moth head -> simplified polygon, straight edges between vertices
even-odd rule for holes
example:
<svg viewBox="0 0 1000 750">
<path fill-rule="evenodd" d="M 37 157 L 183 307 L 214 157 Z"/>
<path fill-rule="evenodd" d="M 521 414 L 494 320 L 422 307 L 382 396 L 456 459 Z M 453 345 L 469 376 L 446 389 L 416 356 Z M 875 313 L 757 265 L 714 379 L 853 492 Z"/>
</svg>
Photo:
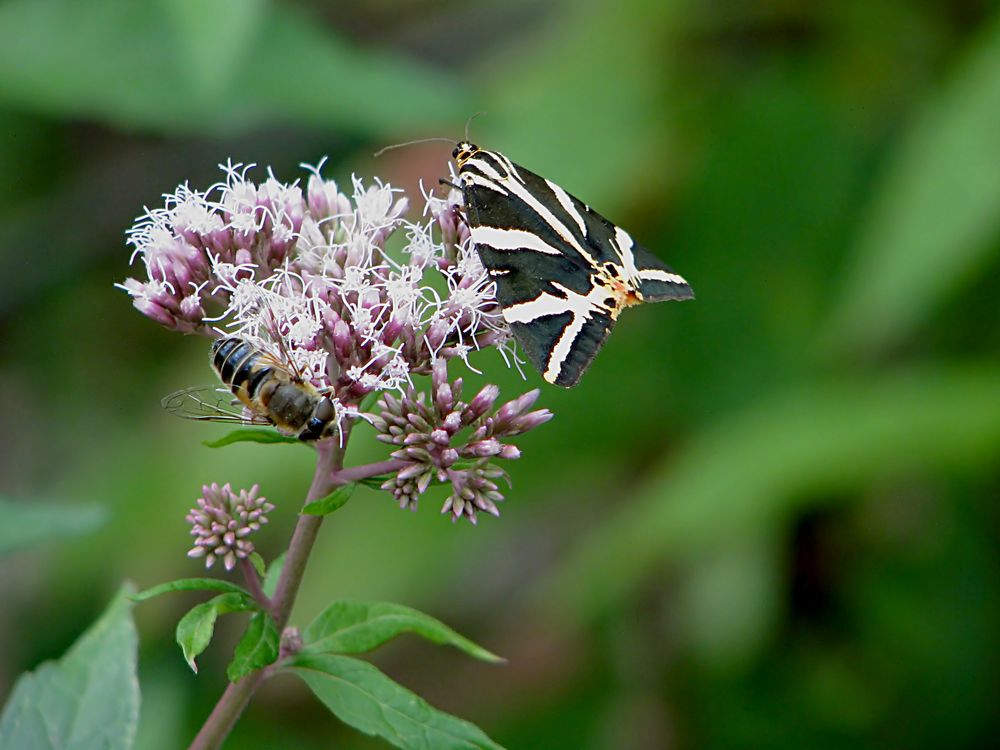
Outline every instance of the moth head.
<svg viewBox="0 0 1000 750">
<path fill-rule="evenodd" d="M 452 157 L 460 167 L 480 149 L 469 141 L 462 141 L 457 144 L 452 153 Z"/>
</svg>

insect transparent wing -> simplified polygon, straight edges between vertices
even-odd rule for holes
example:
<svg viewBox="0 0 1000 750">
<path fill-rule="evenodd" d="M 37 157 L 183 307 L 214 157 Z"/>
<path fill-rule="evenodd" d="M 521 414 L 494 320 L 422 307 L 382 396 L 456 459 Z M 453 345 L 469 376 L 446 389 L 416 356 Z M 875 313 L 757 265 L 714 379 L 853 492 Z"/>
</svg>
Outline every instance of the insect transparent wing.
<svg viewBox="0 0 1000 750">
<path fill-rule="evenodd" d="M 198 420 L 245 424 L 271 425 L 266 417 L 249 414 L 238 401 L 234 406 L 232 392 L 228 389 L 220 386 L 204 385 L 190 387 L 174 392 L 163 398 L 161 404 L 169 412 L 180 417 Z"/>
</svg>

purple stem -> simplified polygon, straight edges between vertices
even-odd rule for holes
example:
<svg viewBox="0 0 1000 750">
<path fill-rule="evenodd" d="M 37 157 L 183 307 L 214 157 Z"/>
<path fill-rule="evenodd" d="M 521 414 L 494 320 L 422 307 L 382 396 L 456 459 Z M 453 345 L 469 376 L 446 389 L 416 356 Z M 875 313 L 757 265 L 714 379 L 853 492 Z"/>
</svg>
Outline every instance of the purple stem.
<svg viewBox="0 0 1000 750">
<path fill-rule="evenodd" d="M 407 466 L 409 462 L 398 459 L 392 459 L 386 461 L 340 469 L 333 472 L 330 477 L 330 481 L 335 485 L 340 485 L 369 478 L 383 474 L 394 473 Z"/>
<path fill-rule="evenodd" d="M 323 520 L 324 516 L 300 515 L 287 552 L 284 566 L 270 608 L 279 632 L 283 629 L 288 619 L 303 576 L 308 558 Z M 234 683 L 230 683 L 188 750 L 216 750 L 226 738 L 257 688 L 265 678 L 267 670 L 258 670 Z M 342 481 L 334 481 L 342 467 L 344 451 L 335 438 L 317 443 L 317 464 L 312 483 L 306 498 L 306 503 L 323 498 Z"/>
<path fill-rule="evenodd" d="M 247 588 L 253 597 L 262 608 L 274 616 L 273 603 L 263 590 L 258 572 L 248 558 L 242 558 L 239 563 L 242 572 L 247 585 Z"/>
</svg>

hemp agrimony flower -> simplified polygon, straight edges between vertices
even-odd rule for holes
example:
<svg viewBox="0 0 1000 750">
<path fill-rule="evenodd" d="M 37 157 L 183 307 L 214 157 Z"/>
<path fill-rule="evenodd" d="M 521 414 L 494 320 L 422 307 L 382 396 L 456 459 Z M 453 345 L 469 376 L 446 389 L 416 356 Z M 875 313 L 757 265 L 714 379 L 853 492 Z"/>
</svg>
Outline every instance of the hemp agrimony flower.
<svg viewBox="0 0 1000 750">
<path fill-rule="evenodd" d="M 433 373 L 434 417 L 444 419 L 437 394 L 451 390 L 457 403 L 462 383 L 447 384 L 446 359 L 468 360 L 474 351 L 493 346 L 516 365 L 511 336 L 495 298 L 495 287 L 473 247 L 461 207 L 461 193 L 453 189 L 443 198 L 425 192 L 423 217 L 415 222 L 405 218 L 409 200 L 397 189 L 377 178 L 369 184 L 353 176 L 349 195 L 312 168 L 305 185 L 280 183 L 270 172 L 260 185 L 249 179 L 250 167 L 230 163 L 223 167 L 224 179 L 203 192 L 183 185 L 166 197 L 163 207 L 147 210 L 128 233 L 134 256 L 144 266 L 145 279 L 129 278 L 122 285 L 139 311 L 168 328 L 185 333 L 237 337 L 282 362 L 330 400 L 334 413 L 334 433 L 340 440 L 359 418 L 382 424 L 394 418 L 390 404 L 414 404 L 418 390 L 412 376 Z M 493 480 L 502 475 L 490 461 L 517 457 L 517 448 L 499 443 L 491 418 L 467 410 L 442 427 L 449 444 L 405 445 L 393 455 L 408 464 L 385 485 L 403 505 L 413 506 L 433 478 L 451 485 L 452 493 L 445 505 L 456 516 L 475 520 L 477 508 L 495 515 L 500 495 Z M 481 435 L 467 444 L 451 446 L 456 431 L 470 425 Z M 361 401 L 372 393 L 382 393 L 381 414 L 365 413 Z M 403 401 L 387 395 L 397 391 Z"/>
<path fill-rule="evenodd" d="M 468 361 L 477 350 L 492 346 L 516 366 L 513 340 L 495 298 L 496 288 L 472 245 L 458 190 L 441 198 L 425 193 L 423 215 L 416 221 L 407 220 L 408 199 L 385 181 L 352 179 L 347 193 L 312 168 L 304 185 L 280 183 L 270 172 L 260 184 L 249 179 L 250 167 L 227 163 L 223 180 L 201 192 L 183 184 L 158 208 L 147 210 L 127 234 L 143 273 L 120 284 L 139 311 L 168 329 L 213 338 L 212 360 L 221 384 L 180 390 L 164 402 L 175 412 L 190 399 L 201 411 L 186 416 L 221 416 L 246 424 L 271 424 L 315 449 L 317 463 L 309 491 L 284 556 L 259 554 L 251 538 L 274 509 L 254 485 L 247 491 L 207 483 L 187 517 L 195 541 L 188 555 L 242 573 L 244 586 L 198 578 L 156 586 L 151 592 L 204 588 L 219 594 L 191 609 L 177 625 L 177 639 L 191 668 L 210 639 L 217 618 L 232 611 L 252 613 L 226 672 L 230 683 L 190 747 L 202 749 L 219 747 L 260 683 L 278 671 L 309 675 L 303 679 L 374 679 L 371 665 L 350 665 L 348 677 L 333 672 L 357 659 L 334 634 L 350 630 L 364 642 L 382 643 L 386 613 L 423 622 L 436 641 L 450 643 L 483 660 L 498 659 L 426 615 L 396 604 L 335 601 L 305 630 L 288 623 L 310 554 L 324 518 L 349 500 L 356 483 L 366 480 L 390 493 L 401 506 L 415 508 L 420 497 L 436 482 L 448 488 L 442 512 L 475 523 L 480 512 L 497 515 L 505 472 L 498 464 L 521 456 L 511 439 L 552 417 L 546 409 L 533 410 L 537 389 L 495 409 L 499 388 L 488 384 L 468 401 L 462 401 L 462 378 L 448 379 L 449 360 Z M 462 738 L 475 747 L 491 744 L 478 728 L 434 709 L 383 674 L 377 678 L 379 694 L 429 741 Z M 358 422 L 368 423 L 393 452 L 381 462 L 343 467 L 347 442 Z M 371 732 L 372 717 L 368 707 L 347 706 L 337 717 Z M 395 737 L 398 726 L 387 721 L 377 733 Z M 243 431 L 230 439 L 260 437 Z"/>
</svg>

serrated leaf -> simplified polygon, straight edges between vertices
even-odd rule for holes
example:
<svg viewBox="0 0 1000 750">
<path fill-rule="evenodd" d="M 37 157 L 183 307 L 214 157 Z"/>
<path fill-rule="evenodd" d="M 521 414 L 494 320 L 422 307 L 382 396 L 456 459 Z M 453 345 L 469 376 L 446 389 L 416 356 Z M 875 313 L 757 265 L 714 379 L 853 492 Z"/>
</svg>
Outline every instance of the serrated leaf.
<svg viewBox="0 0 1000 750">
<path fill-rule="evenodd" d="M 861 229 L 851 262 L 844 273 L 843 298 L 833 313 L 827 337 L 839 350 L 876 350 L 912 333 L 941 303 L 988 262 L 988 257 L 996 251 L 1000 220 L 1000 126 L 1000 13 L 994 19 L 977 41 L 970 54 L 941 92 L 917 118 L 894 152 L 873 197 L 869 216 Z"/>
<path fill-rule="evenodd" d="M 102 506 L 93 505 L 50 503 L 27 501 L 14 502 L 0 499 L 0 555 L 32 545 L 92 531 L 104 523 L 108 513 Z"/>
<path fill-rule="evenodd" d="M 303 632 L 304 650 L 317 653 L 360 653 L 372 650 L 403 633 L 414 633 L 436 644 L 452 646 L 475 658 L 490 662 L 499 662 L 504 660 L 462 636 L 438 620 L 415 609 L 392 603 L 375 603 L 341 600 L 329 605 Z"/>
<path fill-rule="evenodd" d="M 137 603 L 145 601 L 165 593 L 177 591 L 185 591 L 202 590 L 228 592 L 250 597 L 250 593 L 237 585 L 225 580 L 209 578 L 186 578 L 163 583 L 145 590 L 133 596 L 132 600 Z"/>
<path fill-rule="evenodd" d="M 274 622 L 270 615 L 262 611 L 258 611 L 251 618 L 244 634 L 237 646 L 232 660 L 227 668 L 227 678 L 234 683 L 251 672 L 271 664 L 278 659 L 279 651 L 280 635 Z"/>
<path fill-rule="evenodd" d="M 303 679 L 317 697 L 342 721 L 367 734 L 381 737 L 397 747 L 407 750 L 471 750 L 476 749 L 503 750 L 474 724 L 435 709 L 420 697 L 392 680 L 369 663 L 349 657 L 326 654 L 299 653 L 289 664 L 291 672 Z"/>
<path fill-rule="evenodd" d="M 105 612 L 59 661 L 43 663 L 36 671 L 22 675 L 15 684 L 9 700 L 0 717 L 0 750 L 48 749 L 52 750 L 128 750 L 134 742 L 138 721 L 140 697 L 136 668 L 137 637 L 131 614 L 129 598 L 130 588 L 125 586 Z"/>
<path fill-rule="evenodd" d="M 226 593 L 193 607 L 178 623 L 176 630 L 176 641 L 181 648 L 185 659 L 194 672 L 198 671 L 195 660 L 208 646 L 214 633 L 214 625 L 219 615 L 240 611 L 257 609 L 257 604 L 248 596 L 236 593 Z"/>
<path fill-rule="evenodd" d="M 311 502 L 304 506 L 301 512 L 308 515 L 324 516 L 334 512 L 346 504 L 352 495 L 356 486 L 355 481 L 351 483 L 338 487 L 327 496 L 319 500 Z"/>
<path fill-rule="evenodd" d="M 308 445 L 308 443 L 289 436 L 283 435 L 274 430 L 257 428 L 240 428 L 229 433 L 223 437 L 216 440 L 202 441 L 203 445 L 210 448 L 219 448 L 238 443 L 247 442 L 266 444 L 284 443 L 289 444 Z"/>
<path fill-rule="evenodd" d="M 284 565 L 286 553 L 283 553 L 274 559 L 268 568 L 263 580 L 262 588 L 266 596 L 270 598 L 274 596 Z"/>
</svg>

